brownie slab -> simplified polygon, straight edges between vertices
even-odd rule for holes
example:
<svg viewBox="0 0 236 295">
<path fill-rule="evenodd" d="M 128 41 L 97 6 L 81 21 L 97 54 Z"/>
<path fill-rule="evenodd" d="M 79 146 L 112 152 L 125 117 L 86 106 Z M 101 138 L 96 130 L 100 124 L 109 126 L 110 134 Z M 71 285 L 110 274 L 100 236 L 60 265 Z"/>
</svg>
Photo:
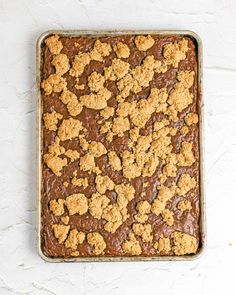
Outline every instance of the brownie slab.
<svg viewBox="0 0 236 295">
<path fill-rule="evenodd" d="M 70 37 L 51 35 L 44 41 L 42 49 L 41 82 L 42 116 L 42 190 L 41 194 L 42 216 L 42 249 L 45 256 L 66 258 L 75 257 L 168 256 L 192 255 L 197 253 L 201 244 L 200 235 L 199 132 L 198 116 L 197 57 L 195 43 L 191 38 L 175 35 L 127 35 L 100 37 L 83 36 L 79 37 Z"/>
</svg>

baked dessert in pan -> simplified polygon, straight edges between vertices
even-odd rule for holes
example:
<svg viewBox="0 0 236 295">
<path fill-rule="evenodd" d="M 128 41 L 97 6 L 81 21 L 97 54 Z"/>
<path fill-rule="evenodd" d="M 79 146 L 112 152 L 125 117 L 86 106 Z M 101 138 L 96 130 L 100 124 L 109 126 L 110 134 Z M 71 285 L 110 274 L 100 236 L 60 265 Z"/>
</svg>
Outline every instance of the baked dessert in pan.
<svg viewBox="0 0 236 295">
<path fill-rule="evenodd" d="M 75 37 L 52 35 L 47 37 L 42 45 L 41 86 L 42 120 L 42 189 L 41 193 L 42 251 L 48 257 L 68 258 L 73 257 L 108 257 L 143 256 L 147 257 L 195 255 L 201 246 L 200 223 L 200 156 L 198 98 L 198 72 L 196 44 L 192 38 L 179 35 L 128 35 L 98 37 L 86 36 Z"/>
</svg>

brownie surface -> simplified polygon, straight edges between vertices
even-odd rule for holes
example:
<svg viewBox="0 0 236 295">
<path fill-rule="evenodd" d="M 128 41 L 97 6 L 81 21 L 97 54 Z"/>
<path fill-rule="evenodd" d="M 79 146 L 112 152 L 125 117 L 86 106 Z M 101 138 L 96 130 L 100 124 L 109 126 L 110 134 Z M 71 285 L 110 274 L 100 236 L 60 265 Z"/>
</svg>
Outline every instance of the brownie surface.
<svg viewBox="0 0 236 295">
<path fill-rule="evenodd" d="M 42 152 L 42 250 L 48 257 L 125 256 L 191 255 L 197 252 L 201 244 L 199 224 L 200 209 L 199 164 L 199 136 L 197 100 L 197 58 L 195 44 L 191 38 L 174 35 L 163 36 L 159 35 L 143 36 L 124 35 L 103 37 L 65 37 L 51 36 L 45 42 L 42 48 L 43 61 L 41 70 L 42 82 L 42 133 L 43 137 Z M 162 98 L 146 115 L 145 108 L 136 106 L 141 100 L 151 102 L 151 93 Z M 143 67 L 146 57 L 153 57 L 158 63 L 151 67 Z M 74 133 L 62 124 L 71 118 L 75 120 Z M 128 82 L 131 74 L 132 84 L 128 93 L 122 94 L 124 88 L 122 83 Z M 148 140 L 147 147 L 141 146 L 140 153 L 137 146 L 140 138 Z M 94 50 L 96 41 L 106 44 L 107 48 Z M 118 199 L 120 188 L 124 194 L 124 202 L 120 206 Z M 117 169 L 112 165 L 111 154 L 116 156 Z M 112 67 L 114 60 L 124 61 L 117 65 L 117 69 Z M 108 132 L 101 132 L 101 127 L 106 123 Z M 145 159 L 139 166 L 139 155 L 143 155 Z M 101 106 L 99 93 L 104 89 L 109 92 L 101 95 Z M 188 145 L 185 152 L 183 146 L 187 141 Z M 98 184 L 104 180 L 104 188 Z M 95 193 L 98 199 L 91 201 Z M 94 80 L 89 78 L 95 71 Z M 102 152 L 97 144 L 102 143 Z M 115 119 L 121 117 L 116 126 Z M 137 132 L 136 138 L 130 133 Z M 126 101 L 128 106 L 121 107 Z M 138 73 L 131 71 L 138 68 Z M 93 210 L 92 205 L 99 207 Z M 91 142 L 95 142 L 93 150 Z M 85 167 L 81 165 L 84 159 Z M 86 154 L 91 157 L 83 158 Z M 91 100 L 91 107 L 87 104 Z M 186 105 L 181 104 L 186 100 Z M 123 152 L 128 151 L 128 156 Z"/>
</svg>

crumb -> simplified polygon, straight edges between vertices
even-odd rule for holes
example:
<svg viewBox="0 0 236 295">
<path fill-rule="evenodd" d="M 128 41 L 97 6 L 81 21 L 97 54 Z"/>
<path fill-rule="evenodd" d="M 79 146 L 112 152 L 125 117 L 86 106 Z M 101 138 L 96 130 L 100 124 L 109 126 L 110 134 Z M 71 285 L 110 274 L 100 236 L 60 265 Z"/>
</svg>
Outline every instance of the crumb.
<svg viewBox="0 0 236 295">
<path fill-rule="evenodd" d="M 45 41 L 46 44 L 52 54 L 59 54 L 61 51 L 63 47 L 62 43 L 59 39 L 59 36 L 55 35 L 48 37 Z"/>
<path fill-rule="evenodd" d="M 90 155 L 91 154 L 88 154 L 84 155 L 84 156 L 80 158 L 80 169 L 83 171 L 93 171 L 95 167 L 95 163 L 94 156 Z"/>
<path fill-rule="evenodd" d="M 180 130 L 181 135 L 187 135 L 189 132 L 189 128 L 187 126 L 183 126 Z"/>
<path fill-rule="evenodd" d="M 168 254 L 171 250 L 171 246 L 170 239 L 168 238 L 163 237 L 163 236 L 162 234 L 158 241 L 154 244 L 154 248 L 156 249 L 158 253 Z"/>
<path fill-rule="evenodd" d="M 59 216 L 63 214 L 64 212 L 64 202 L 66 202 L 62 199 L 57 199 L 59 200 L 50 200 L 49 205 L 50 209 L 53 213 L 55 216 Z"/>
<path fill-rule="evenodd" d="M 104 134 L 108 132 L 109 130 L 110 132 L 111 126 L 111 122 L 107 121 L 101 126 L 100 130 L 100 134 Z"/>
<path fill-rule="evenodd" d="M 60 176 L 61 176 L 61 171 L 67 164 L 67 160 L 68 159 L 64 158 L 63 159 L 57 156 L 53 155 L 49 153 L 43 156 L 43 159 L 45 163 L 52 171 L 55 175 Z"/>
<path fill-rule="evenodd" d="M 178 166 L 191 166 L 195 161 L 194 155 L 192 151 L 193 145 L 192 143 L 184 141 L 181 146 L 180 152 L 177 156 L 177 161 Z"/>
<path fill-rule="evenodd" d="M 104 75 L 106 80 L 116 81 L 121 79 L 122 78 L 128 73 L 130 66 L 130 64 L 120 59 L 115 58 L 115 59 L 112 60 L 112 62 L 111 66 L 107 67 L 104 68 Z"/>
<path fill-rule="evenodd" d="M 70 248 L 74 250 L 76 250 L 78 245 L 83 243 L 83 242 L 85 239 L 85 234 L 82 232 L 80 232 L 76 229 L 72 229 L 69 234 L 66 240 L 65 245 L 66 248 Z"/>
<path fill-rule="evenodd" d="M 195 237 L 188 234 L 176 231 L 177 232 L 172 233 L 171 237 L 173 241 L 174 245 L 172 248 L 173 252 L 174 250 L 175 255 L 196 254 L 198 246 L 198 242 L 196 238 Z"/>
<path fill-rule="evenodd" d="M 98 255 L 102 254 L 106 247 L 106 244 L 102 235 L 96 232 L 92 232 L 87 234 L 87 240 L 89 244 L 93 247 L 93 249 L 92 253 L 96 255 Z"/>
<path fill-rule="evenodd" d="M 42 81 L 41 86 L 44 91 L 45 91 L 45 95 L 49 95 L 53 92 L 57 92 L 58 93 L 66 89 L 67 83 L 65 78 L 61 77 L 61 75 L 57 74 L 51 74 L 47 79 Z"/>
<path fill-rule="evenodd" d="M 60 245 L 61 244 L 66 240 L 66 239 L 70 229 L 70 226 L 69 225 L 65 225 L 56 224 L 52 225 L 52 230 L 53 228 L 54 235 L 57 239 Z"/>
<path fill-rule="evenodd" d="M 115 108 L 111 107 L 108 106 L 104 108 L 100 113 L 100 114 L 105 120 L 109 118 L 114 115 L 114 109 Z"/>
<path fill-rule="evenodd" d="M 106 43 L 102 43 L 100 40 L 96 40 L 94 46 L 93 50 L 90 53 L 91 59 L 97 61 L 103 61 L 103 58 L 109 55 L 112 49 L 111 48 L 110 44 Z"/>
<path fill-rule="evenodd" d="M 78 120 L 71 118 L 67 119 L 64 119 L 58 129 L 58 136 L 61 141 L 70 140 L 73 138 L 78 137 L 80 132 L 82 129 L 82 123 Z"/>
<path fill-rule="evenodd" d="M 103 214 L 104 209 L 106 208 L 110 201 L 110 199 L 105 196 L 98 193 L 94 193 L 89 200 L 89 212 L 94 218 L 101 219 L 101 218 Z"/>
<path fill-rule="evenodd" d="M 132 255 L 136 256 L 141 254 L 142 252 L 142 250 L 138 240 L 136 239 L 134 234 L 132 233 L 129 234 L 129 239 L 125 240 L 125 241 L 122 246 L 123 249 L 126 254 Z"/>
<path fill-rule="evenodd" d="M 90 54 L 86 52 L 87 53 L 80 53 L 77 55 L 76 55 L 72 64 L 72 66 L 69 73 L 73 77 L 77 77 L 81 76 L 84 71 L 85 67 L 90 63 L 91 59 Z"/>
<path fill-rule="evenodd" d="M 80 255 L 79 252 L 80 251 L 73 251 L 69 254 L 73 257 L 78 257 Z"/>
<path fill-rule="evenodd" d="M 138 49 L 138 50 L 142 51 L 146 51 L 147 50 L 153 46 L 155 42 L 153 38 L 149 35 L 145 36 L 136 36 L 135 39 L 135 44 Z"/>
<path fill-rule="evenodd" d="M 108 153 L 109 165 L 110 165 L 113 171 L 120 171 L 122 169 L 121 162 L 120 158 L 117 155 L 115 151 L 111 151 L 109 152 Z"/>
<path fill-rule="evenodd" d="M 85 88 L 85 84 L 79 84 L 81 85 L 77 84 L 76 83 L 75 88 L 78 90 L 84 90 Z"/>
<path fill-rule="evenodd" d="M 103 108 L 107 107 L 107 102 L 110 98 L 111 97 L 111 93 L 108 89 L 104 88 L 102 88 L 96 93 L 92 93 L 85 95 L 81 96 L 80 99 L 81 103 L 86 107 L 91 109 L 100 110 L 105 109 Z"/>
<path fill-rule="evenodd" d="M 121 42 L 118 42 L 117 44 L 113 46 L 113 50 L 114 50 L 118 58 L 128 58 L 130 54 L 130 52 L 129 47 L 125 44 Z"/>
<path fill-rule="evenodd" d="M 69 216 L 63 216 L 62 218 L 61 216 L 61 221 L 66 225 L 68 225 L 69 221 Z"/>
<path fill-rule="evenodd" d="M 143 242 L 151 242 L 153 240 L 153 236 L 151 224 L 142 224 L 135 223 L 132 227 L 133 230 L 136 235 L 140 236 Z"/>
<path fill-rule="evenodd" d="M 188 174 L 184 173 L 183 175 L 182 173 L 177 183 L 178 189 L 177 191 L 179 195 L 185 195 L 192 189 L 196 187 L 196 181 L 194 177 L 192 177 Z"/>
<path fill-rule="evenodd" d="M 44 113 L 43 116 L 44 123 L 46 128 L 51 131 L 57 131 L 57 127 L 58 121 L 62 119 L 63 117 L 63 116 L 55 111 L 50 112 L 52 113 Z"/>
<path fill-rule="evenodd" d="M 91 91 L 97 92 L 102 89 L 105 87 L 103 87 L 105 80 L 104 76 L 103 76 L 99 73 L 95 71 L 96 72 L 92 72 L 92 73 L 88 78 L 88 85 Z"/>
<path fill-rule="evenodd" d="M 66 89 L 67 90 L 64 90 L 59 98 L 64 104 L 66 104 L 68 111 L 71 116 L 76 116 L 80 114 L 83 108 L 83 106 L 78 100 L 76 95 L 70 91 Z"/>
<path fill-rule="evenodd" d="M 107 153 L 107 151 L 104 145 L 100 142 L 95 141 L 91 141 L 91 143 L 90 143 L 88 148 L 91 154 L 95 157 L 99 157 Z"/>
<path fill-rule="evenodd" d="M 89 187 L 88 186 L 88 179 L 86 178 L 79 178 L 73 177 L 71 181 L 72 185 L 77 186 L 83 186 L 83 188 Z"/>
<path fill-rule="evenodd" d="M 106 220 L 107 222 L 104 227 L 105 230 L 110 233 L 113 233 L 119 228 L 123 221 L 122 214 L 118 207 L 119 206 L 113 205 L 108 205 L 104 210 L 102 216 L 102 218 Z"/>
<path fill-rule="evenodd" d="M 174 213 L 168 209 L 164 209 L 163 211 L 162 209 L 161 215 L 163 219 L 163 220 L 168 226 L 172 226 L 174 223 L 174 219 L 173 217 Z"/>
<path fill-rule="evenodd" d="M 123 135 L 125 131 L 129 130 L 130 126 L 130 124 L 128 118 L 119 117 L 115 117 L 117 118 L 114 118 L 113 122 L 112 131 L 114 134 L 114 135 L 123 136 Z"/>
<path fill-rule="evenodd" d="M 80 154 L 77 150 L 73 150 L 69 149 L 63 154 L 66 156 L 69 158 L 70 158 L 71 162 L 73 162 L 78 159 L 80 158 Z"/>
<path fill-rule="evenodd" d="M 63 181 L 63 185 L 67 188 L 69 186 L 69 182 L 65 181 L 64 183 Z"/>
<path fill-rule="evenodd" d="M 107 176 L 102 176 L 98 175 L 95 180 L 96 186 L 97 191 L 101 194 L 103 194 L 108 190 L 113 190 L 115 185 L 113 181 Z"/>
<path fill-rule="evenodd" d="M 191 84 L 186 87 L 186 84 L 180 81 L 177 83 L 176 83 L 174 87 L 171 91 L 168 98 L 168 104 L 174 108 L 177 112 L 180 112 L 190 105 L 193 101 L 193 95 L 189 90 L 189 89 L 192 85 Z M 194 72 L 187 71 L 183 72 L 184 71 L 177 73 L 177 79 L 181 79 L 179 78 L 183 76 L 187 77 L 184 79 L 191 79 L 188 77 L 192 77 L 194 74 Z"/>
<path fill-rule="evenodd" d="M 78 193 L 79 194 L 74 194 L 67 197 L 65 203 L 69 212 L 69 215 L 73 215 L 79 213 L 77 214 L 81 215 L 85 214 L 88 210 L 88 200 L 84 194 Z"/>
<path fill-rule="evenodd" d="M 186 57 L 186 53 L 188 50 L 188 41 L 185 39 L 180 40 L 182 41 L 176 41 L 178 42 L 171 43 L 164 45 L 163 54 L 163 55 L 166 60 L 168 65 L 172 65 L 177 68 L 180 61 L 185 59 Z"/>
<path fill-rule="evenodd" d="M 179 202 L 177 206 L 178 209 L 182 211 L 184 211 L 188 210 L 188 211 L 192 209 L 191 202 L 188 200 L 183 200 Z"/>
<path fill-rule="evenodd" d="M 198 115 L 195 113 L 188 113 L 185 117 L 184 119 L 186 124 L 189 126 L 193 124 L 197 124 L 198 122 Z"/>
<path fill-rule="evenodd" d="M 59 54 L 55 56 L 54 56 L 52 61 L 52 65 L 54 65 L 55 69 L 57 74 L 62 75 L 63 75 L 68 71 L 70 67 L 69 60 L 66 54 Z"/>
</svg>

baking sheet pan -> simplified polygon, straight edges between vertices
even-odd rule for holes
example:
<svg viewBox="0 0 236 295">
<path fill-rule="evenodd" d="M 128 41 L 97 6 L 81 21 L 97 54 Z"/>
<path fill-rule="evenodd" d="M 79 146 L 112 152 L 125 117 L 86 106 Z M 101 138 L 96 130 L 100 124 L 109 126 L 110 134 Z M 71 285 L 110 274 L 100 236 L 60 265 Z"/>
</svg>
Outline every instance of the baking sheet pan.
<svg viewBox="0 0 236 295">
<path fill-rule="evenodd" d="M 204 147 L 203 124 L 203 111 L 202 82 L 202 43 L 198 35 L 192 31 L 172 30 L 146 30 L 132 31 L 128 30 L 122 31 L 91 31 L 69 30 L 53 30 L 43 33 L 38 39 L 36 47 L 36 71 L 37 93 L 37 128 L 36 132 L 37 140 L 37 185 L 36 189 L 37 195 L 36 236 L 37 250 L 42 259 L 48 262 L 90 262 L 113 261 L 176 261 L 180 260 L 184 261 L 193 260 L 199 257 L 204 252 L 206 241 L 206 227 L 205 206 L 204 183 Z M 197 81 L 198 95 L 199 134 L 200 150 L 200 222 L 200 244 L 198 253 L 193 255 L 179 256 L 157 256 L 145 257 L 147 256 L 123 257 L 119 256 L 115 257 L 101 256 L 63 258 L 53 258 L 45 255 L 42 250 L 42 228 L 41 215 L 42 211 L 41 204 L 42 180 L 42 161 L 41 157 L 42 143 L 42 116 L 41 93 L 40 85 L 41 83 L 41 78 L 42 52 L 41 50 L 45 39 L 49 36 L 55 34 L 65 37 L 77 37 L 81 36 L 96 37 L 114 36 L 123 35 L 164 35 L 176 35 L 190 37 L 195 42 L 198 66 L 198 77 Z"/>
</svg>

